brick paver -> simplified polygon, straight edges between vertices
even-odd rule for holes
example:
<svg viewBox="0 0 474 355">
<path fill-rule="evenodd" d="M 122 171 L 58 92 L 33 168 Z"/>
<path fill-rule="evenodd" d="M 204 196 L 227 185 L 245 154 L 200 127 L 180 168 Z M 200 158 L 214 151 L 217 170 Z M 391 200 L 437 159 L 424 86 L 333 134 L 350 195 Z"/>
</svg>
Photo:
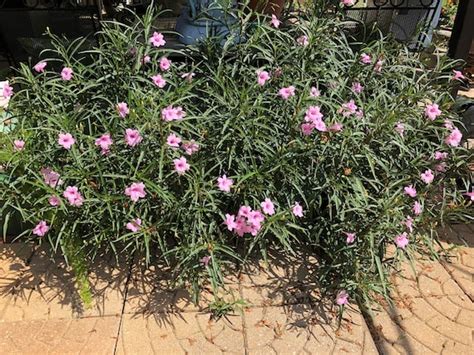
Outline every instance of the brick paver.
<svg viewBox="0 0 474 355">
<path fill-rule="evenodd" d="M 15 277 L 8 277 L 0 283 L 6 283 L 3 294 L 9 295 L 9 305 L 3 310 L 0 320 L 7 321 L 58 319 L 64 319 L 89 316 L 120 315 L 123 307 L 124 289 L 128 270 L 126 266 L 114 267 L 114 259 L 110 257 L 101 260 L 92 270 L 90 279 L 95 301 L 91 308 L 84 308 L 77 292 L 72 273 L 66 268 L 64 260 L 58 256 L 53 262 L 42 248 L 38 248 L 30 257 L 28 267 L 21 261 L 14 261 L 21 270 L 14 273 Z M 9 292 L 5 288 L 10 288 L 15 285 Z M 3 295 L 0 299 L 2 305 Z M 11 244 L 17 248 L 16 244 Z"/>
<path fill-rule="evenodd" d="M 473 285 L 474 257 L 474 229 L 472 225 L 451 226 L 443 230 L 443 248 L 453 248 L 450 261 L 435 262 L 419 258 L 414 262 L 418 271 L 415 275 L 407 262 L 393 277 L 394 286 L 394 301 L 392 305 L 384 304 L 372 313 L 371 332 L 357 306 L 350 306 L 339 328 L 332 303 L 320 295 L 311 275 L 317 267 L 317 260 L 311 256 L 283 257 L 277 254 L 269 256 L 268 264 L 260 262 L 247 265 L 243 270 L 231 272 L 226 279 L 226 289 L 218 295 L 228 301 L 246 299 L 246 307 L 217 320 L 211 318 L 208 307 L 213 292 L 210 287 L 205 290 L 198 305 L 194 305 L 189 293 L 185 289 L 172 287 L 173 277 L 165 265 L 147 268 L 134 261 L 133 268 L 126 259 L 115 263 L 113 259 L 101 258 L 91 275 L 94 297 L 92 308 L 84 309 L 79 301 L 71 274 L 58 259 L 53 264 L 41 248 L 34 251 L 31 246 L 19 244 L 0 245 L 0 353 L 118 354 L 232 353 L 239 354 L 336 354 L 347 353 L 374 354 L 379 351 L 384 354 L 471 354 L 473 347 L 474 322 Z"/>
<path fill-rule="evenodd" d="M 116 343 L 117 334 L 120 321 L 120 316 L 105 316 L 103 317 L 96 317 L 72 319 L 51 319 L 3 322 L 0 321 L 0 354 L 6 354 L 112 354 Z"/>
<path fill-rule="evenodd" d="M 417 271 L 415 275 L 408 264 L 403 265 L 401 272 L 393 276 L 395 288 L 393 305 L 383 304 L 382 309 L 374 312 L 373 321 L 377 333 L 375 339 L 380 350 L 385 354 L 471 354 L 474 347 L 474 304 L 466 290 L 472 290 L 472 270 L 470 278 L 463 274 L 458 274 L 453 270 L 458 270 L 462 267 L 467 267 L 473 255 L 472 242 L 464 242 L 474 238 L 472 226 L 462 225 L 456 225 L 446 228 L 443 232 L 442 245 L 446 248 L 451 248 L 456 245 L 452 253 L 455 257 L 451 260 L 441 262 L 417 259 L 415 263 Z"/>
<path fill-rule="evenodd" d="M 244 331 L 241 317 L 237 315 L 231 315 L 218 321 L 212 320 L 208 313 L 192 312 L 180 312 L 178 313 L 159 313 L 147 316 L 126 314 L 123 319 L 122 327 L 119 337 L 117 349 L 117 354 L 148 354 L 205 353 L 209 354 L 226 353 L 244 353 Z"/>
</svg>

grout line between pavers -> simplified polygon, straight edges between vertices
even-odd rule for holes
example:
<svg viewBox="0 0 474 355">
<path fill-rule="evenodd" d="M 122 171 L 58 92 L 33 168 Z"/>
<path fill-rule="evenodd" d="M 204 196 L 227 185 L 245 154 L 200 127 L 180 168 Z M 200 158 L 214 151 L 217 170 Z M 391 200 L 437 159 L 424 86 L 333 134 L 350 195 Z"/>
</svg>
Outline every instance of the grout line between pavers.
<svg viewBox="0 0 474 355">
<path fill-rule="evenodd" d="M 244 354 L 247 355 L 249 354 L 249 350 L 247 332 L 247 327 L 245 315 L 245 309 L 241 309 L 242 314 L 241 315 L 242 321 L 244 348 Z M 239 276 L 238 281 L 238 287 L 239 293 L 241 298 L 244 299 L 243 296 L 242 284 Z"/>
<path fill-rule="evenodd" d="M 457 278 L 454 277 L 452 272 L 447 266 L 445 261 L 444 260 L 440 260 L 440 263 L 445 270 L 447 271 L 451 278 L 456 284 L 471 301 L 472 302 L 474 302 L 474 297 L 470 295 L 470 294 L 463 285 L 459 282 L 458 282 Z"/>
<path fill-rule="evenodd" d="M 383 355 L 385 353 L 384 352 L 378 340 L 379 336 L 379 334 L 376 329 L 374 322 L 374 320 L 372 316 L 368 310 L 365 304 L 358 302 L 358 307 L 360 311 L 366 327 L 379 355 Z M 368 342 L 365 338 L 365 334 L 364 336 L 364 345 Z"/>
<path fill-rule="evenodd" d="M 125 289 L 124 296 L 121 313 L 120 314 L 120 318 L 118 327 L 117 332 L 116 340 L 114 345 L 113 354 L 115 355 L 117 352 L 118 343 L 120 340 L 120 333 L 122 328 L 123 318 L 125 314 L 125 311 L 128 293 L 129 285 L 131 278 L 134 259 L 134 255 L 133 253 L 130 263 L 127 278 L 125 284 Z"/>
</svg>

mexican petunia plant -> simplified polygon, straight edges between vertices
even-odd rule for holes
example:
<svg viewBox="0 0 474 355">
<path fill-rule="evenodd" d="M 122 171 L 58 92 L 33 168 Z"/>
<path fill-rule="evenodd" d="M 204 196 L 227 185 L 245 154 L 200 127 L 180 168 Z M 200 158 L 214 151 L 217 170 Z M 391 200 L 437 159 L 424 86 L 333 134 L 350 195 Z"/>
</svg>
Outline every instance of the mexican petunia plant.
<svg viewBox="0 0 474 355">
<path fill-rule="evenodd" d="M 454 82 L 451 63 L 440 60 L 432 69 L 423 65 L 418 56 L 385 39 L 359 41 L 346 33 L 344 21 L 303 16 L 294 20 L 241 16 L 238 36 L 225 42 L 208 40 L 197 48 L 180 51 L 165 49 L 167 35 L 154 30 L 151 10 L 130 25 L 113 22 L 104 24 L 95 48 L 87 49 L 85 40 L 68 41 L 52 36 L 53 46 L 39 63 L 23 64 L 2 95 L 11 98 L 7 110 L 19 121 L 2 149 L 11 153 L 2 164 L 8 179 L 1 180 L 2 217 L 16 212 L 32 226 L 20 236 L 47 243 L 62 251 L 85 283 L 89 261 L 103 249 L 142 254 L 148 263 L 159 258 L 174 268 L 177 280 L 191 286 L 196 293 L 209 282 L 215 291 L 221 286 L 226 264 L 245 261 L 250 255 L 265 255 L 268 248 L 281 248 L 289 252 L 303 248 L 317 257 L 319 265 L 314 276 L 321 286 L 333 291 L 335 303 L 342 306 L 352 299 L 362 300 L 375 292 L 388 295 L 387 269 L 398 260 L 429 248 L 436 239 L 436 227 L 448 218 L 472 218 L 472 192 L 467 180 L 467 163 L 473 157 L 462 146 L 462 126 L 450 110 L 453 100 L 448 91 Z"/>
</svg>

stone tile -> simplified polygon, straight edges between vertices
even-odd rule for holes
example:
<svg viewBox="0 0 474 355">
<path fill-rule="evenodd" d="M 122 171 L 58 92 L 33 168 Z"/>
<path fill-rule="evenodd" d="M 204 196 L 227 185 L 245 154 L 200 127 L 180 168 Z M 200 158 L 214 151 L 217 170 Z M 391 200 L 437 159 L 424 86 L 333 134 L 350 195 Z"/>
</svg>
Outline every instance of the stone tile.
<svg viewBox="0 0 474 355">
<path fill-rule="evenodd" d="M 436 353 L 445 352 L 449 346 L 452 350 L 457 343 L 459 349 L 474 346 L 472 335 L 474 331 L 474 318 L 470 318 L 464 307 L 471 303 L 467 296 L 431 296 L 433 297 L 414 298 L 406 302 L 410 304 L 404 312 L 412 312 L 411 316 L 399 316 L 400 307 L 397 303 L 395 307 L 387 307 L 374 313 L 373 321 L 375 328 L 379 334 L 376 340 L 381 350 L 385 348 L 403 353 L 414 354 Z"/>
<path fill-rule="evenodd" d="M 112 354 L 114 349 L 120 321 L 119 317 L 114 316 L 112 317 L 99 317 L 65 320 L 35 320 L 15 322 L 6 322 L 0 323 L 0 349 L 2 354 L 31 354 L 35 353 L 42 354 L 48 353 L 53 354 Z"/>
<path fill-rule="evenodd" d="M 377 333 L 375 340 L 379 349 L 381 350 L 382 354 L 413 354 L 417 353 L 422 354 L 435 354 L 435 352 L 420 343 L 414 338 L 402 327 L 392 319 L 388 312 L 382 310 L 382 311 L 375 312 L 374 322 L 374 326 Z"/>
<path fill-rule="evenodd" d="M 474 268 L 472 268 L 462 264 L 460 258 L 456 261 L 449 262 L 443 262 L 443 264 L 453 279 L 459 286 L 462 290 L 474 300 Z"/>
<path fill-rule="evenodd" d="M 28 269 L 27 261 L 31 256 L 33 252 L 33 246 L 28 244 L 20 243 L 6 244 L 0 243 L 0 295 L 3 296 L 10 294 L 15 294 L 17 288 L 21 285 L 18 285 L 18 280 L 23 273 Z"/>
<path fill-rule="evenodd" d="M 350 352 L 377 354 L 375 346 L 371 338 L 362 316 L 355 311 L 348 311 L 345 315 L 340 328 L 337 328 L 334 314 L 329 310 L 324 311 L 307 304 L 299 304 L 276 307 L 253 307 L 245 310 L 244 316 L 248 349 L 250 354 L 266 353 L 273 352 L 281 354 L 315 353 L 319 354 L 332 353 L 335 348 L 343 352 L 343 348 Z"/>
<path fill-rule="evenodd" d="M 197 312 L 206 310 L 210 303 L 214 301 L 214 296 L 212 290 L 209 286 L 202 289 L 198 303 L 195 304 L 189 291 L 184 288 L 173 288 L 172 279 L 172 274 L 169 268 L 152 265 L 146 267 L 134 265 L 129 283 L 127 297 L 125 304 L 125 313 L 149 314 L 153 314 L 161 312 Z M 227 276 L 224 281 L 225 288 L 219 290 L 217 295 L 230 302 L 240 298 L 237 276 Z"/>
<path fill-rule="evenodd" d="M 127 273 L 127 268 L 122 265 L 114 265 L 114 260 L 110 257 L 102 257 L 101 261 L 91 267 L 90 281 L 94 300 L 90 308 L 85 307 L 79 296 L 74 277 L 61 256 L 56 256 L 52 260 L 48 252 L 42 248 L 34 252 L 29 264 L 21 273 L 16 275 L 17 288 L 14 296 L 10 299 L 9 304 L 2 313 L 2 320 L 9 321 L 51 319 L 64 319 L 83 316 L 119 315 L 122 309 Z"/>
<path fill-rule="evenodd" d="M 174 291 L 170 289 L 171 285 L 169 279 L 165 279 L 160 272 L 153 266 L 143 270 L 137 268 L 134 264 L 130 278 L 128 287 L 127 296 L 125 303 L 125 313 L 132 313 L 151 314 L 161 312 L 169 312 L 173 311 L 172 307 L 174 295 Z"/>
<path fill-rule="evenodd" d="M 118 341 L 117 354 L 135 354 L 160 353 L 165 354 L 192 353 L 202 353 L 215 354 L 224 352 L 237 353 L 244 353 L 244 341 L 242 319 L 240 315 L 231 315 L 216 321 L 210 319 L 209 314 L 194 312 L 183 312 L 179 313 L 161 313 L 148 316 L 128 314 L 124 316 Z"/>
<path fill-rule="evenodd" d="M 415 261 L 415 274 L 408 262 L 402 263 L 400 272 L 394 275 L 391 280 L 393 281 L 396 291 L 400 296 L 425 297 L 451 295 L 463 295 L 464 291 L 459 286 L 443 266 L 438 261 L 424 260 L 420 258 Z"/>
<path fill-rule="evenodd" d="M 474 346 L 472 336 L 474 329 L 474 323 L 471 327 L 467 327 L 456 322 L 451 320 L 442 314 L 440 314 L 428 320 L 426 320 L 426 324 L 435 330 L 434 334 L 439 334 L 439 336 L 447 340 L 452 340 L 457 343 L 463 344 L 467 346 Z"/>
<path fill-rule="evenodd" d="M 33 246 L 31 245 L 20 243 L 6 244 L 0 243 L 0 322 L 4 317 L 5 313 L 14 296 L 18 293 L 21 288 L 21 284 L 20 282 L 22 275 L 28 270 L 27 261 L 31 256 L 33 252 Z"/>
<path fill-rule="evenodd" d="M 455 246 L 455 249 L 452 251 L 450 259 L 442 262 L 443 265 L 453 279 L 465 293 L 469 296 L 472 301 L 474 301 L 474 225 L 458 225 L 453 226 L 453 230 L 457 231 L 457 235 L 459 236 L 458 240 L 449 240 L 450 244 Z"/>
<path fill-rule="evenodd" d="M 295 257 L 284 257 L 278 254 L 274 254 L 269 257 L 268 265 L 261 260 L 254 261 L 244 267 L 240 275 L 241 295 L 250 305 L 257 306 L 276 306 L 286 304 L 292 304 L 316 302 L 320 299 L 319 288 L 311 276 L 317 266 L 316 258 L 309 256 Z"/>
</svg>

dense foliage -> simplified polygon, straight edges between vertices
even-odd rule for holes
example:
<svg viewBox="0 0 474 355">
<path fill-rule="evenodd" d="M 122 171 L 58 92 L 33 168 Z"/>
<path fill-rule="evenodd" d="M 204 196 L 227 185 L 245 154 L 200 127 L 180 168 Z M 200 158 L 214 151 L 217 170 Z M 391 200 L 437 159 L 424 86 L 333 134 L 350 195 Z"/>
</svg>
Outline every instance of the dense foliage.
<svg viewBox="0 0 474 355">
<path fill-rule="evenodd" d="M 89 260 L 104 249 L 138 251 L 149 261 L 161 257 L 175 267 L 177 279 L 190 284 L 196 290 L 210 280 L 215 290 L 220 286 L 225 263 L 244 260 L 275 245 L 291 252 L 298 245 L 314 252 L 321 262 L 316 276 L 321 284 L 338 293 L 337 303 L 343 305 L 349 296 L 365 297 L 373 291 L 386 294 L 387 287 L 385 251 L 391 245 L 397 247 L 394 260 L 430 245 L 436 238 L 435 228 L 446 216 L 470 217 L 467 176 L 468 151 L 461 147 L 461 129 L 456 117 L 448 111 L 453 101 L 448 91 L 453 82 L 450 63 L 439 62 L 430 70 L 402 47 L 382 38 L 363 43 L 349 37 L 341 20 L 300 17 L 296 23 L 242 16 L 237 38 L 246 39 L 239 44 L 231 37 L 223 46 L 210 40 L 197 48 L 179 53 L 162 48 L 167 37 L 152 29 L 153 17 L 151 11 L 131 25 L 110 22 L 103 27 L 97 48 L 85 51 L 81 40 L 70 43 L 53 36 L 54 48 L 33 68 L 23 64 L 10 83 L 14 88 L 8 110 L 18 122 L 2 148 L 4 173 L 8 178 L 0 181 L 4 221 L 15 212 L 32 225 L 23 235 L 61 248 L 81 275 Z M 184 55 L 185 61 L 175 60 L 176 54 Z"/>
</svg>

